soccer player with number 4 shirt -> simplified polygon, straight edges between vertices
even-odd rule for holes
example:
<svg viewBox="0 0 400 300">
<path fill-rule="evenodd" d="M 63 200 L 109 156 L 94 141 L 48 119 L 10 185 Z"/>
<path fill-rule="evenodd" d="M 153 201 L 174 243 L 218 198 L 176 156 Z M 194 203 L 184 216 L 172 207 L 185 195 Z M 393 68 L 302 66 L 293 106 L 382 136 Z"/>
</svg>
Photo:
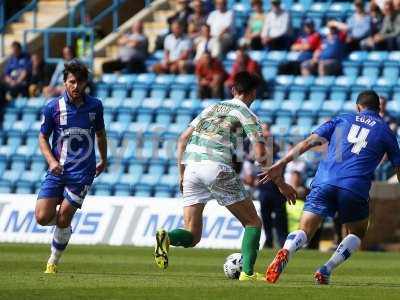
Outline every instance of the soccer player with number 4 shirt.
<svg viewBox="0 0 400 300">
<path fill-rule="evenodd" d="M 380 163 L 385 154 L 391 162 L 400 182 L 400 151 L 396 136 L 379 115 L 379 97 L 374 91 L 368 90 L 359 94 L 357 100 L 357 113 L 343 114 L 335 117 L 318 128 L 306 139 L 298 144 L 283 158 L 262 174 L 262 182 L 273 180 L 281 175 L 286 165 L 296 157 L 317 146 L 327 143 L 328 147 L 327 155 L 320 163 L 314 179 L 311 185 L 312 189 L 306 200 L 303 214 L 300 221 L 299 229 L 289 234 L 283 247 L 277 254 L 266 270 L 266 280 L 270 283 L 275 283 L 284 269 L 291 257 L 311 239 L 323 221 L 325 217 L 333 217 L 337 212 L 348 234 L 342 241 L 329 260 L 315 272 L 314 277 L 318 284 L 328 284 L 332 271 L 351 256 L 359 248 L 368 226 L 369 208 L 368 197 L 375 169 Z"/>
</svg>

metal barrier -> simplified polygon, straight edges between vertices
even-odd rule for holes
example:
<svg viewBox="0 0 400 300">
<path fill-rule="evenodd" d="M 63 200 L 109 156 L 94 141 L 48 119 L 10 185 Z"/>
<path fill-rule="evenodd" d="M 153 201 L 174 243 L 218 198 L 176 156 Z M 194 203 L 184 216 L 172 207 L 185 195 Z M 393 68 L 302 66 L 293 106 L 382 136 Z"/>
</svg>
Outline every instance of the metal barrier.
<svg viewBox="0 0 400 300">
<path fill-rule="evenodd" d="M 66 45 L 72 45 L 72 37 L 80 36 L 84 37 L 84 46 L 86 49 L 86 38 L 89 34 L 90 39 L 89 44 L 90 48 L 89 55 L 86 57 L 80 59 L 88 64 L 89 68 L 93 66 L 94 50 L 94 42 L 95 36 L 93 28 L 87 28 L 82 27 L 76 28 L 62 27 L 57 28 L 37 29 L 29 29 L 24 31 L 23 38 L 23 44 L 25 48 L 27 47 L 28 35 L 38 33 L 42 35 L 44 40 L 43 44 L 44 54 L 44 58 L 47 63 L 54 64 L 58 63 L 63 58 L 50 57 L 50 34 L 66 34 Z"/>
<path fill-rule="evenodd" d="M 37 24 L 37 8 L 38 0 L 33 0 L 27 5 L 22 9 L 12 16 L 7 20 L 5 18 L 5 11 L 6 1 L 4 0 L 0 0 L 0 52 L 0 56 L 4 56 L 5 50 L 4 39 L 4 35 L 7 25 L 18 20 L 24 13 L 29 11 L 33 11 L 32 24 L 32 28 L 36 30 Z"/>
</svg>

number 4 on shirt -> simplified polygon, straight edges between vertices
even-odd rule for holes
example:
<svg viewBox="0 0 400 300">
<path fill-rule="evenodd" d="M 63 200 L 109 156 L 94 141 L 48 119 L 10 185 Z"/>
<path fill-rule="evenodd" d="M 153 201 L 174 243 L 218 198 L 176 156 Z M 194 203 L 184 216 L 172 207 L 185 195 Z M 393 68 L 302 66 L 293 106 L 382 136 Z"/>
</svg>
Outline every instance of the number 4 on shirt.
<svg viewBox="0 0 400 300">
<path fill-rule="evenodd" d="M 347 138 L 348 142 L 354 144 L 354 145 L 351 150 L 352 153 L 359 154 L 361 150 L 367 146 L 367 142 L 366 140 L 370 130 L 366 128 L 361 128 L 360 126 L 353 124 L 350 130 Z"/>
</svg>

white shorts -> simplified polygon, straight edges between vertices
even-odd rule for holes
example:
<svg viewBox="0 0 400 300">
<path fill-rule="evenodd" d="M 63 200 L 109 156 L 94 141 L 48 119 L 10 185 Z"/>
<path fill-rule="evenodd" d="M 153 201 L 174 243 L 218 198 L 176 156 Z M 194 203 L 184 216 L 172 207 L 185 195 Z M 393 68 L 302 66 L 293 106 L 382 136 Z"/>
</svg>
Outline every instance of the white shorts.
<svg viewBox="0 0 400 300">
<path fill-rule="evenodd" d="M 226 206 L 248 199 L 249 195 L 239 177 L 231 167 L 227 165 L 215 162 L 204 162 L 200 163 L 188 163 L 185 169 L 183 181 L 183 192 L 184 206 L 190 206 L 196 204 L 206 204 L 209 200 L 216 199 L 218 203 L 223 206 Z"/>
</svg>

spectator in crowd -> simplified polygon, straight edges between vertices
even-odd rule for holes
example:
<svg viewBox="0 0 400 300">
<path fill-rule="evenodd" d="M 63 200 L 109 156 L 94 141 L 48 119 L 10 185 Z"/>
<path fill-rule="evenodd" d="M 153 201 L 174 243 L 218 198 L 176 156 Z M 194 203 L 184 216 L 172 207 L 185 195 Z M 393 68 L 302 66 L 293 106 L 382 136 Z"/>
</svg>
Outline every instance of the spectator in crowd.
<svg viewBox="0 0 400 300">
<path fill-rule="evenodd" d="M 389 126 L 394 132 L 397 132 L 397 127 L 398 129 L 397 123 L 395 118 L 388 113 L 386 108 L 387 102 L 386 98 L 382 96 L 380 96 L 380 111 L 379 113 L 380 115 L 383 119 Z"/>
<path fill-rule="evenodd" d="M 300 75 L 300 67 L 303 62 L 312 58 L 314 52 L 320 48 L 321 44 L 321 37 L 319 33 L 315 29 L 314 23 L 312 19 L 308 18 L 303 21 L 304 34 L 297 39 L 291 47 L 291 51 L 299 53 L 296 61 L 290 61 L 283 63 L 279 66 L 279 74 L 287 74 Z"/>
<path fill-rule="evenodd" d="M 11 45 L 12 50 L 12 54 L 6 63 L 2 80 L 6 94 L 6 99 L 9 101 L 15 98 L 19 95 L 27 97 L 28 95 L 28 88 L 31 72 L 31 60 L 29 54 L 22 51 L 22 47 L 20 43 L 15 40 Z"/>
<path fill-rule="evenodd" d="M 211 37 L 210 32 L 210 26 L 207 24 L 203 24 L 201 30 L 201 36 L 196 39 L 195 42 L 196 48 L 196 52 L 194 60 L 195 62 L 199 60 L 206 51 L 210 52 L 212 57 L 216 58 L 220 58 L 221 54 L 221 45 L 218 39 L 214 37 Z"/>
<path fill-rule="evenodd" d="M 291 23 L 289 14 L 281 8 L 281 0 L 271 0 L 271 10 L 266 16 L 265 20 L 261 34 L 263 45 L 269 50 L 287 50 L 289 45 L 291 32 Z"/>
<path fill-rule="evenodd" d="M 49 79 L 49 75 L 48 68 L 42 56 L 37 53 L 31 55 L 32 70 L 30 83 L 29 88 L 29 96 L 32 97 L 37 97 L 41 95 L 42 93 L 43 88 L 48 84 Z"/>
<path fill-rule="evenodd" d="M 240 47 L 236 52 L 236 58 L 229 74 L 228 78 L 225 82 L 225 95 L 227 99 L 233 96 L 231 91 L 233 84 L 233 80 L 237 73 L 244 71 L 246 71 L 253 74 L 257 74 L 261 79 L 262 76 L 259 64 L 255 60 L 251 59 L 247 52 L 245 47 Z"/>
<path fill-rule="evenodd" d="M 360 42 L 371 34 L 371 17 L 365 12 L 363 0 L 355 0 L 354 2 L 355 12 L 347 21 L 346 23 L 335 21 L 330 21 L 329 23 L 337 27 L 342 32 L 346 33 L 346 42 L 348 51 L 354 51 L 360 49 Z"/>
<path fill-rule="evenodd" d="M 260 202 L 260 210 L 266 239 L 263 248 L 273 248 L 273 228 L 275 228 L 277 235 L 278 246 L 282 248 L 288 233 L 288 225 L 286 207 L 286 200 L 277 187 L 272 181 L 261 185 L 258 184 L 258 175 L 261 170 L 259 166 L 254 164 L 254 160 L 246 160 L 243 164 L 242 178 L 245 183 L 246 184 L 258 190 L 258 198 Z M 271 153 L 273 153 L 273 159 L 276 160 L 279 150 L 279 146 L 272 141 L 272 137 L 269 128 L 269 124 L 262 124 L 263 135 L 269 148 L 272 146 Z"/>
<path fill-rule="evenodd" d="M 202 56 L 198 61 L 196 65 L 196 73 L 198 84 L 198 93 L 200 98 L 216 98 L 223 99 L 223 84 L 225 77 L 225 72 L 222 64 L 217 58 L 213 58 L 210 52 L 205 51 Z"/>
<path fill-rule="evenodd" d="M 263 10 L 263 4 L 261 0 L 253 0 L 251 3 L 253 11 L 249 18 L 244 38 L 246 43 L 250 46 L 251 49 L 256 50 L 262 50 L 263 46 L 261 38 L 261 34 L 266 16 Z"/>
<path fill-rule="evenodd" d="M 306 172 L 307 168 L 306 162 L 304 161 L 302 157 L 298 157 L 298 158 L 294 160 L 287 164 L 284 175 L 285 180 L 289 183 L 296 180 L 296 179 L 291 178 L 295 171 L 296 172 L 303 174 Z M 289 151 L 294 147 L 293 143 L 289 143 L 288 146 L 288 151 Z"/>
<path fill-rule="evenodd" d="M 368 13 L 371 18 L 371 35 L 374 35 L 380 31 L 382 26 L 383 16 L 381 11 L 379 7 L 375 2 L 371 1 L 369 5 L 369 9 Z"/>
<path fill-rule="evenodd" d="M 77 39 L 76 40 L 76 57 L 80 59 L 89 57 L 91 53 L 91 47 L 90 42 L 91 38 L 91 34 L 87 33 L 81 33 Z M 91 24 L 92 20 L 91 14 L 87 13 L 86 13 L 84 17 L 84 23 L 79 26 L 79 28 L 86 28 L 88 27 L 92 29 L 94 34 L 94 42 L 95 44 L 102 39 L 105 35 L 102 30 L 100 25 L 93 25 Z"/>
<path fill-rule="evenodd" d="M 221 44 L 223 54 L 226 53 L 233 45 L 234 15 L 232 10 L 227 10 L 226 0 L 216 0 L 215 3 L 216 9 L 210 13 L 207 20 L 207 24 L 210 25 L 211 36 L 217 38 Z"/>
<path fill-rule="evenodd" d="M 171 28 L 173 32 L 165 38 L 164 45 L 164 57 L 163 61 L 157 64 L 153 65 L 153 71 L 158 74 L 163 73 L 173 73 L 171 74 L 187 73 L 188 68 L 191 64 L 189 60 L 192 48 L 192 44 L 190 40 L 184 33 L 182 24 L 178 21 L 174 21 Z"/>
<path fill-rule="evenodd" d="M 327 36 L 323 40 L 320 49 L 316 50 L 313 55 L 313 58 L 302 63 L 301 68 L 302 75 L 305 76 L 318 73 L 319 76 L 338 75 L 341 70 L 341 61 L 343 57 L 344 50 L 344 46 L 339 36 L 338 29 L 333 24 L 329 24 L 329 31 Z"/>
<path fill-rule="evenodd" d="M 43 89 L 43 92 L 46 97 L 50 98 L 58 96 L 64 91 L 63 74 L 64 68 L 64 64 L 72 60 L 75 56 L 73 49 L 73 48 L 69 46 L 65 46 L 62 51 L 63 60 L 60 60 L 55 69 L 50 80 L 50 82 L 48 86 Z"/>
<path fill-rule="evenodd" d="M 188 33 L 189 37 L 193 40 L 197 38 L 201 33 L 201 29 L 204 24 L 206 24 L 207 17 L 205 13 L 204 14 L 203 2 L 200 0 L 197 0 L 193 1 L 193 11 L 194 11 L 188 18 Z"/>
<path fill-rule="evenodd" d="M 172 24 L 176 21 L 177 21 L 182 24 L 184 33 L 187 33 L 188 21 L 189 16 L 193 13 L 193 9 L 190 7 L 189 2 L 188 0 L 178 0 L 175 12 L 172 16 L 168 17 L 167 21 L 168 25 L 168 29 L 167 29 L 157 36 L 156 40 L 156 44 L 155 46 L 156 50 L 162 50 L 164 46 L 164 41 L 167 35 L 168 36 L 172 31 Z"/>
<path fill-rule="evenodd" d="M 397 11 L 400 11 L 400 0 L 393 0 L 394 9 Z"/>
<path fill-rule="evenodd" d="M 102 67 L 104 73 L 111 73 L 117 71 L 125 70 L 129 73 L 142 73 L 146 71 L 144 61 L 146 60 L 148 53 L 148 41 L 147 37 L 143 33 L 143 23 L 140 21 L 134 23 L 132 27 L 130 32 L 123 35 L 118 39 L 118 58 L 104 63 Z"/>
<path fill-rule="evenodd" d="M 400 49 L 400 16 L 399 12 L 394 9 L 393 1 L 387 0 L 384 4 L 384 17 L 382 26 L 379 32 L 361 41 L 361 45 L 362 49 L 368 50 L 372 49 L 379 50 L 395 50 Z"/>
</svg>

